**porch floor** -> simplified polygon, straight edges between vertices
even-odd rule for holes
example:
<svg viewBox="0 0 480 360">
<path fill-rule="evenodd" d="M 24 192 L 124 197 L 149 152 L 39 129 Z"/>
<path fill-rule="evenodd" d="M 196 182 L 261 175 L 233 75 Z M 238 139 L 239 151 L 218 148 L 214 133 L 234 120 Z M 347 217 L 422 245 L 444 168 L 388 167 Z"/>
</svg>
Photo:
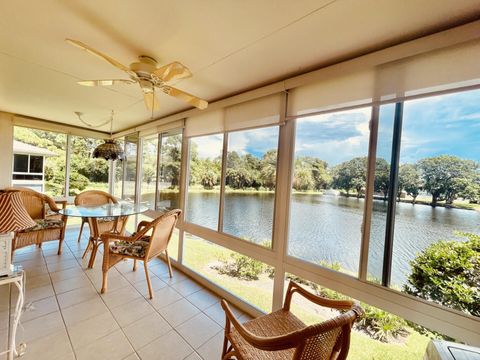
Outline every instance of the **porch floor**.
<svg viewBox="0 0 480 360">
<path fill-rule="evenodd" d="M 100 294 L 102 274 L 101 270 L 102 254 L 98 253 L 93 270 L 85 268 L 87 261 L 81 259 L 87 241 L 88 231 L 84 231 L 82 241 L 77 244 L 78 228 L 68 228 L 62 256 L 56 256 L 58 242 L 44 243 L 42 249 L 33 246 L 16 250 L 14 262 L 22 265 L 26 273 L 26 310 L 23 314 L 17 334 L 17 343 L 26 342 L 28 350 L 21 359 L 52 360 L 89 359 L 129 360 L 172 359 L 220 359 L 223 340 L 224 315 L 218 297 L 179 271 L 174 269 L 173 279 L 169 278 L 167 265 L 161 259 L 154 259 L 149 264 L 150 275 L 155 294 L 153 301 L 148 299 L 148 291 L 142 264 L 133 272 L 133 262 L 129 260 L 120 263 L 108 272 L 109 288 L 106 294 Z M 8 320 L 9 294 L 8 286 L 1 286 L 0 291 L 0 329 L 1 349 L 6 349 Z M 12 287 L 12 306 L 16 296 L 16 289 Z M 237 311 L 243 321 L 249 316 Z"/>
</svg>

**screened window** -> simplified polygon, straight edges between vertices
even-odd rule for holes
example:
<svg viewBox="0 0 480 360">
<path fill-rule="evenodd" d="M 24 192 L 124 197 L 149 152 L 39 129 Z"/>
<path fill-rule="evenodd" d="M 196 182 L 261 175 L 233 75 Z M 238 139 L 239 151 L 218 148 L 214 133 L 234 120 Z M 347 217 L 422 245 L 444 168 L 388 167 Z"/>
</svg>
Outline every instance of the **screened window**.
<svg viewBox="0 0 480 360">
<path fill-rule="evenodd" d="M 189 144 L 189 165 L 188 188 L 186 210 L 186 221 L 215 230 L 218 230 L 218 223 L 220 199 L 220 190 L 222 159 L 223 143 L 223 134 L 190 138 Z"/>
<path fill-rule="evenodd" d="M 278 127 L 270 127 L 252 130 L 228 133 L 228 148 L 225 179 L 226 185 L 224 205 L 223 232 L 269 247 L 271 247 L 274 208 L 277 160 L 278 135 L 279 131 Z"/>
<path fill-rule="evenodd" d="M 43 173 L 43 156 L 40 156 L 30 155 L 30 159 L 29 170 L 30 173 Z"/>
<path fill-rule="evenodd" d="M 73 196 L 78 194 L 83 191 L 90 190 L 99 190 L 108 192 L 108 180 L 109 166 L 108 161 L 100 158 L 93 158 L 92 154 L 95 148 L 104 142 L 103 140 L 78 136 L 71 136 L 70 170 L 69 193 Z"/>
<path fill-rule="evenodd" d="M 365 190 L 367 170 L 367 160 L 369 133 L 370 108 L 352 110 L 297 119 L 296 128 L 293 185 L 291 200 L 288 254 L 295 257 L 356 276 L 358 272 Z"/>
<path fill-rule="evenodd" d="M 162 134 L 160 138 L 160 161 L 158 190 L 157 210 L 180 208 L 180 189 L 179 191 L 181 168 L 182 142 L 182 134 L 177 132 L 172 132 L 174 133 Z"/>
<path fill-rule="evenodd" d="M 157 135 L 143 139 L 142 152 L 142 169 L 141 202 L 151 209 L 155 209 L 155 194 L 157 171 L 158 149 L 158 136 Z"/>
</svg>

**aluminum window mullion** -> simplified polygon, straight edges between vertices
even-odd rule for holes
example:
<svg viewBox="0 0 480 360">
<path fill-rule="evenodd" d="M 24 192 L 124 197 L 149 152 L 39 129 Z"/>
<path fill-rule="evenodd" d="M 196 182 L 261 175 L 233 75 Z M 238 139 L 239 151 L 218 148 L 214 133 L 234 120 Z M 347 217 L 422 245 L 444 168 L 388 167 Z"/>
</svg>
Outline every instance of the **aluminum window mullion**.
<svg viewBox="0 0 480 360">
<path fill-rule="evenodd" d="M 154 210 L 158 210 L 158 205 L 160 193 L 159 187 L 160 185 L 160 172 L 161 158 L 161 154 L 163 138 L 163 133 L 159 133 L 161 134 L 158 134 L 157 145 L 157 152 L 156 173 L 155 195 L 154 204 Z"/>
<path fill-rule="evenodd" d="M 190 142 L 188 138 L 184 136 L 182 131 L 181 163 L 179 191 L 180 195 L 180 208 L 182 212 L 177 226 L 179 229 L 178 262 L 183 265 L 184 238 L 184 232 L 182 226 L 185 221 L 186 213 L 188 185 L 189 174 L 190 152 Z"/>
<path fill-rule="evenodd" d="M 281 113 L 283 125 L 279 127 L 279 133 L 277 149 L 277 169 L 273 223 L 272 246 L 276 260 L 275 264 L 274 281 L 272 301 L 272 308 L 274 311 L 282 308 L 285 283 L 285 264 L 288 248 L 288 238 L 289 216 L 294 158 L 295 126 L 295 121 L 285 122 L 288 100 L 288 93 L 285 92 L 282 101 L 282 109 Z"/>
<path fill-rule="evenodd" d="M 228 151 L 228 141 L 229 133 L 226 131 L 223 135 L 222 161 L 221 167 L 220 198 L 219 209 L 218 224 L 218 228 L 217 226 L 219 232 L 223 232 L 223 225 L 224 203 L 225 198 L 226 178 L 226 171 Z"/>
<path fill-rule="evenodd" d="M 393 250 L 395 219 L 396 201 L 396 197 L 398 190 L 398 177 L 402 127 L 403 115 L 403 101 L 395 104 L 395 108 L 393 134 L 392 149 L 390 169 L 390 177 L 388 193 L 388 200 L 386 220 L 385 240 L 382 277 L 382 286 L 390 287 Z"/>
<path fill-rule="evenodd" d="M 70 179 L 70 170 L 71 160 L 70 162 L 71 157 L 72 143 L 72 135 L 68 134 L 67 133 L 66 144 L 66 154 L 65 175 L 65 182 L 64 186 L 65 196 L 67 199 L 69 195 Z"/>
<path fill-rule="evenodd" d="M 379 113 L 380 105 L 374 105 L 371 112 L 370 129 L 368 156 L 367 179 L 365 197 L 363 219 L 361 230 L 362 234 L 360 254 L 358 274 L 360 280 L 367 281 L 368 268 L 369 246 L 371 223 L 373 208 L 373 198 L 375 177 L 376 159 L 376 155 L 379 120 Z"/>
</svg>

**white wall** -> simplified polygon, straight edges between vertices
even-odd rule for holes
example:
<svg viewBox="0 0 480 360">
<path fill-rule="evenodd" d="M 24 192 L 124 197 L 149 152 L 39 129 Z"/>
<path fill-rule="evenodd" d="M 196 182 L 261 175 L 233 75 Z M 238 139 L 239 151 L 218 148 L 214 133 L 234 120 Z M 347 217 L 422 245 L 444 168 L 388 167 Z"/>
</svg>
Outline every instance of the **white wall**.
<svg viewBox="0 0 480 360">
<path fill-rule="evenodd" d="M 13 116 L 10 114 L 0 112 L 0 180 L 0 189 L 11 186 L 12 172 L 13 146 L 13 121 L 12 123 Z"/>
</svg>

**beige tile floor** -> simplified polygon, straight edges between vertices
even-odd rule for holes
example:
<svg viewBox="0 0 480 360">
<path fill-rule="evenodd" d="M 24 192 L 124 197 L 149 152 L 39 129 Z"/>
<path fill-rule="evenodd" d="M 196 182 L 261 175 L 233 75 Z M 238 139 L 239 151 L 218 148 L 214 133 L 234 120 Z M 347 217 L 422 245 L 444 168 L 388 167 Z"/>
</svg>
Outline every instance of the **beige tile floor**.
<svg viewBox="0 0 480 360">
<path fill-rule="evenodd" d="M 155 293 L 153 301 L 147 298 L 147 287 L 142 267 L 133 273 L 131 261 L 124 261 L 109 271 L 109 291 L 100 295 L 102 254 L 98 255 L 93 269 L 86 269 L 86 262 L 80 258 L 87 242 L 88 231 L 79 245 L 77 241 L 78 228 L 70 228 L 67 233 L 62 256 L 56 255 L 58 242 L 45 243 L 42 249 L 32 246 L 16 251 L 14 262 L 22 265 L 26 272 L 26 306 L 17 335 L 17 342 L 27 342 L 27 351 L 22 360 L 34 360 L 106 359 L 110 360 L 193 359 L 216 360 L 220 358 L 223 339 L 224 313 L 220 306 L 220 298 L 175 269 L 173 279 L 169 279 L 167 265 L 160 259 L 152 260 L 149 265 L 151 278 Z M 9 298 L 8 286 L 1 286 L 0 291 L 0 347 L 2 351 L 6 346 Z M 238 311 L 238 315 L 244 320 L 249 316 Z"/>
</svg>

